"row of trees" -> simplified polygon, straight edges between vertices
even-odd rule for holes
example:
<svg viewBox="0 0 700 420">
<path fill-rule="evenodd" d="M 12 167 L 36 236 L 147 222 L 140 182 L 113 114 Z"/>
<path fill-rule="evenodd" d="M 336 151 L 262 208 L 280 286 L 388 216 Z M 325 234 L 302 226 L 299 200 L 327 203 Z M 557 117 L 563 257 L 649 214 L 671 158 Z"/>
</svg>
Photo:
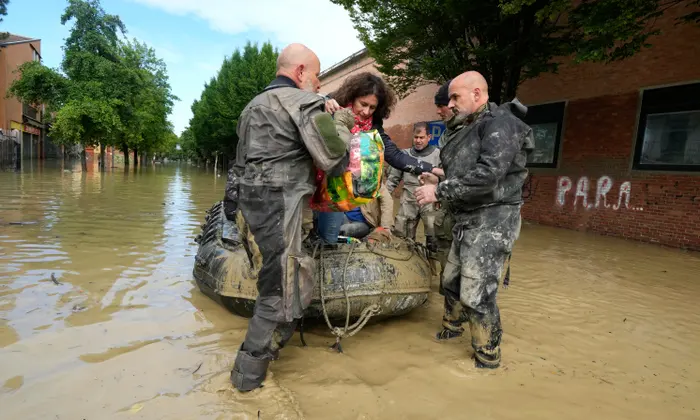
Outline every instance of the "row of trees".
<svg viewBox="0 0 700 420">
<path fill-rule="evenodd" d="M 177 138 L 173 133 L 173 127 L 167 119 L 177 98 L 171 93 L 165 63 L 157 57 L 153 49 L 135 40 L 122 39 L 127 30 L 119 17 L 105 13 L 98 0 L 70 0 L 61 18 L 61 24 L 73 23 L 69 37 L 65 40 L 64 55 L 60 70 L 47 67 L 36 61 L 24 63 L 19 69 L 20 77 L 13 82 L 8 93 L 27 103 L 46 105 L 45 121 L 50 128 L 49 134 L 59 145 L 70 146 L 78 143 L 85 147 L 101 146 L 101 166 L 104 171 L 104 146 L 115 146 L 125 154 L 125 163 L 129 165 L 129 152 L 133 151 L 135 165 L 140 151 L 143 157 L 174 149 Z M 82 156 L 84 169 L 86 165 L 84 150 Z"/>
<path fill-rule="evenodd" d="M 179 157 L 219 161 L 224 165 L 235 156 L 237 141 L 236 129 L 239 117 L 247 103 L 266 87 L 275 76 L 278 51 L 274 49 L 270 43 L 266 43 L 259 47 L 249 43 L 241 50 L 236 50 L 231 57 L 225 59 L 216 76 L 206 83 L 200 98 L 194 101 L 192 108 L 193 116 L 189 123 L 189 127 L 181 133 Z"/>
<path fill-rule="evenodd" d="M 490 97 L 497 103 L 512 99 L 521 83 L 546 72 L 555 72 L 563 60 L 572 57 L 576 61 L 608 62 L 624 59 L 651 45 L 651 37 L 660 32 L 654 25 L 656 19 L 672 8 L 682 9 L 678 23 L 700 23 L 700 0 L 440 0 L 331 0 L 349 12 L 362 41 L 382 72 L 401 96 L 409 94 L 418 86 L 430 82 L 444 83 L 448 79 L 467 70 L 476 70 L 485 75 L 491 88 Z"/>
</svg>

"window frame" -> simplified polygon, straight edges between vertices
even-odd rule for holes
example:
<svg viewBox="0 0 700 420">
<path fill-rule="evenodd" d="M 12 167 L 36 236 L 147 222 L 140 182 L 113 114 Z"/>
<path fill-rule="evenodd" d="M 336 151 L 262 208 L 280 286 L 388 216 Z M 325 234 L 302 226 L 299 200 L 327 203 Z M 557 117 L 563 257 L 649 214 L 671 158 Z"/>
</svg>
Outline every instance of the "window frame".
<svg viewBox="0 0 700 420">
<path fill-rule="evenodd" d="M 700 165 L 653 164 L 641 163 L 641 156 L 643 148 L 648 116 L 656 114 L 664 114 L 678 112 L 700 111 L 700 98 L 693 95 L 700 95 L 700 82 L 695 82 L 677 85 L 661 87 L 642 89 L 640 93 L 640 102 L 632 165 L 633 170 L 647 171 L 686 172 L 700 172 Z"/>
<path fill-rule="evenodd" d="M 526 165 L 527 168 L 545 168 L 554 169 L 558 168 L 562 139 L 563 135 L 564 123 L 568 102 L 569 101 L 559 101 L 527 106 L 528 110 L 523 120 L 531 127 L 531 125 L 557 123 L 557 128 L 553 154 L 553 158 L 551 163 L 544 163 L 528 162 Z"/>
</svg>

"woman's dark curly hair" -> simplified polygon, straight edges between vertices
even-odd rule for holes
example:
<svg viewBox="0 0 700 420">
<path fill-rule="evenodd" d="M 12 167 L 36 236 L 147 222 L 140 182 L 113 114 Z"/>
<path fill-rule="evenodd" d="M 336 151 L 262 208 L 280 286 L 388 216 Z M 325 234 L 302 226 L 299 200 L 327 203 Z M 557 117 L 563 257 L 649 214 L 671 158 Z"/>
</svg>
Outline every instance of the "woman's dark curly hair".
<svg viewBox="0 0 700 420">
<path fill-rule="evenodd" d="M 373 121 L 380 121 L 389 117 L 390 114 L 397 102 L 396 95 L 383 79 L 369 72 L 365 72 L 348 77 L 337 91 L 329 95 L 338 102 L 340 106 L 345 106 L 354 102 L 357 98 L 372 94 L 376 95 L 378 102 L 377 107 L 373 115 Z"/>
</svg>

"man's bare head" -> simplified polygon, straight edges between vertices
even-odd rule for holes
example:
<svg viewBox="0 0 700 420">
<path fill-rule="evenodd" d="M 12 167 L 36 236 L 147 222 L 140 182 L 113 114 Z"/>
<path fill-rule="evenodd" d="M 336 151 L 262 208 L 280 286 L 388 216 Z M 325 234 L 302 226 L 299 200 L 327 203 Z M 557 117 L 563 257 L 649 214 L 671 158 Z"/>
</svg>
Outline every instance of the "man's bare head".
<svg viewBox="0 0 700 420">
<path fill-rule="evenodd" d="M 318 78 L 320 71 L 320 63 L 319 59 L 315 53 L 303 44 L 293 43 L 284 48 L 280 53 L 277 60 L 277 75 L 288 77 L 293 80 L 300 89 L 317 93 L 320 89 L 320 82 Z"/>
<path fill-rule="evenodd" d="M 468 71 L 454 78 L 450 84 L 449 89 L 449 96 L 450 100 L 448 105 L 455 113 L 470 114 L 474 112 L 484 104 L 488 102 L 488 85 L 486 79 L 479 73 L 475 71 Z"/>
</svg>

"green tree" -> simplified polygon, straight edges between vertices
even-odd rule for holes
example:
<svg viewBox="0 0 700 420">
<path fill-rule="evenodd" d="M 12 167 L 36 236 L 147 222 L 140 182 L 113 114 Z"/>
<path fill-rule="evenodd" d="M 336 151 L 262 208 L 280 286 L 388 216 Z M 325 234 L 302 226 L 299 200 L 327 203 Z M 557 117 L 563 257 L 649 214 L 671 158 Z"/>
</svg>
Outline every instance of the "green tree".
<svg viewBox="0 0 700 420">
<path fill-rule="evenodd" d="M 0 23 L 4 22 L 2 16 L 6 16 L 7 14 L 7 5 L 9 4 L 9 0 L 0 0 Z M 8 37 L 10 35 L 6 32 L 0 32 L 0 40 L 2 40 Z"/>
<path fill-rule="evenodd" d="M 61 70 L 50 69 L 36 62 L 23 64 L 19 69 L 20 77 L 10 86 L 9 93 L 29 103 L 43 103 L 48 106 L 51 125 L 50 133 L 59 144 L 68 145 L 79 143 L 86 147 L 101 145 L 101 169 L 105 170 L 104 151 L 106 145 L 119 145 L 124 152 L 127 164 L 129 148 L 154 154 L 171 136 L 172 126 L 167 120 L 176 97 L 171 92 L 164 62 L 157 58 L 153 49 L 136 41 L 123 43 L 118 36 L 127 32 L 118 16 L 108 14 L 102 9 L 98 0 L 68 0 L 68 5 L 61 19 L 62 24 L 73 23 L 70 34 L 65 43 Z M 82 156 L 84 170 L 86 166 L 84 150 Z"/>
<path fill-rule="evenodd" d="M 216 77 L 205 84 L 201 97 L 192 104 L 193 116 L 188 130 L 186 130 L 187 136 L 191 135 L 194 140 L 199 156 L 206 159 L 213 158 L 219 154 L 228 159 L 234 158 L 238 139 L 236 133 L 238 119 L 245 106 L 275 78 L 278 52 L 267 42 L 260 48 L 248 42 L 242 51 L 236 50 L 232 56 L 225 59 Z"/>
<path fill-rule="evenodd" d="M 116 108 L 124 103 L 119 96 L 120 80 L 119 34 L 123 35 L 126 31 L 125 27 L 118 16 L 107 14 L 102 8 L 98 0 L 70 0 L 60 20 L 63 25 L 69 22 L 73 23 L 70 34 L 65 43 L 62 69 L 71 82 L 69 99 L 63 107 L 57 111 L 56 119 L 52 129 L 52 134 L 65 142 L 78 141 L 85 147 L 101 145 L 101 167 L 104 171 L 104 144 L 114 138 L 124 128 Z M 85 154 L 83 149 L 83 165 L 86 169 Z"/>
<path fill-rule="evenodd" d="M 167 142 L 163 144 L 157 153 L 159 157 L 166 157 L 173 160 L 186 160 L 190 159 L 194 160 L 199 159 L 194 138 L 191 131 L 188 126 L 179 137 L 173 133 L 169 134 Z"/>
<path fill-rule="evenodd" d="M 681 20 L 697 23 L 700 17 L 696 11 L 700 0 L 586 0 L 580 1 L 562 0 L 330 0 L 348 10 L 361 39 L 381 71 L 401 96 L 407 95 L 418 86 L 430 82 L 440 83 L 468 69 L 479 71 L 486 77 L 491 88 L 490 96 L 496 102 L 513 98 L 520 83 L 544 72 L 556 72 L 562 57 L 573 56 L 576 61 L 590 61 L 607 62 L 624 59 L 649 46 L 650 37 L 660 32 L 652 25 L 656 18 L 672 7 L 690 5 L 695 8 Z"/>
<path fill-rule="evenodd" d="M 24 102 L 35 104 L 45 104 L 48 110 L 55 110 L 61 107 L 68 98 L 70 85 L 70 81 L 56 69 L 49 68 L 43 65 L 38 61 L 29 61 L 20 65 L 16 71 L 22 76 L 13 82 L 8 90 L 8 96 L 12 96 L 21 97 Z M 47 111 L 47 115 L 51 114 Z"/>
<path fill-rule="evenodd" d="M 193 134 L 190 128 L 188 127 L 180 135 L 178 144 L 180 145 L 180 158 L 184 160 L 187 159 L 196 159 L 199 157 L 197 149 L 197 145 Z"/>
<path fill-rule="evenodd" d="M 142 156 L 154 153 L 161 150 L 161 144 L 167 142 L 173 134 L 171 124 L 166 117 L 171 113 L 174 101 L 178 99 L 170 90 L 165 62 L 157 57 L 154 50 L 143 43 L 134 40 L 121 45 L 121 63 L 118 94 L 122 101 L 119 112 L 124 128 L 115 142 L 121 149 L 125 155 L 125 163 L 128 163 L 129 148 L 134 151 L 135 161 L 140 149 Z"/>
<path fill-rule="evenodd" d="M 181 147 L 178 151 L 178 146 L 180 142 L 180 137 L 171 131 L 164 136 L 164 140 L 159 143 L 157 147 L 154 151 L 155 158 L 161 159 L 166 157 L 170 159 L 181 159 L 182 154 Z"/>
</svg>

